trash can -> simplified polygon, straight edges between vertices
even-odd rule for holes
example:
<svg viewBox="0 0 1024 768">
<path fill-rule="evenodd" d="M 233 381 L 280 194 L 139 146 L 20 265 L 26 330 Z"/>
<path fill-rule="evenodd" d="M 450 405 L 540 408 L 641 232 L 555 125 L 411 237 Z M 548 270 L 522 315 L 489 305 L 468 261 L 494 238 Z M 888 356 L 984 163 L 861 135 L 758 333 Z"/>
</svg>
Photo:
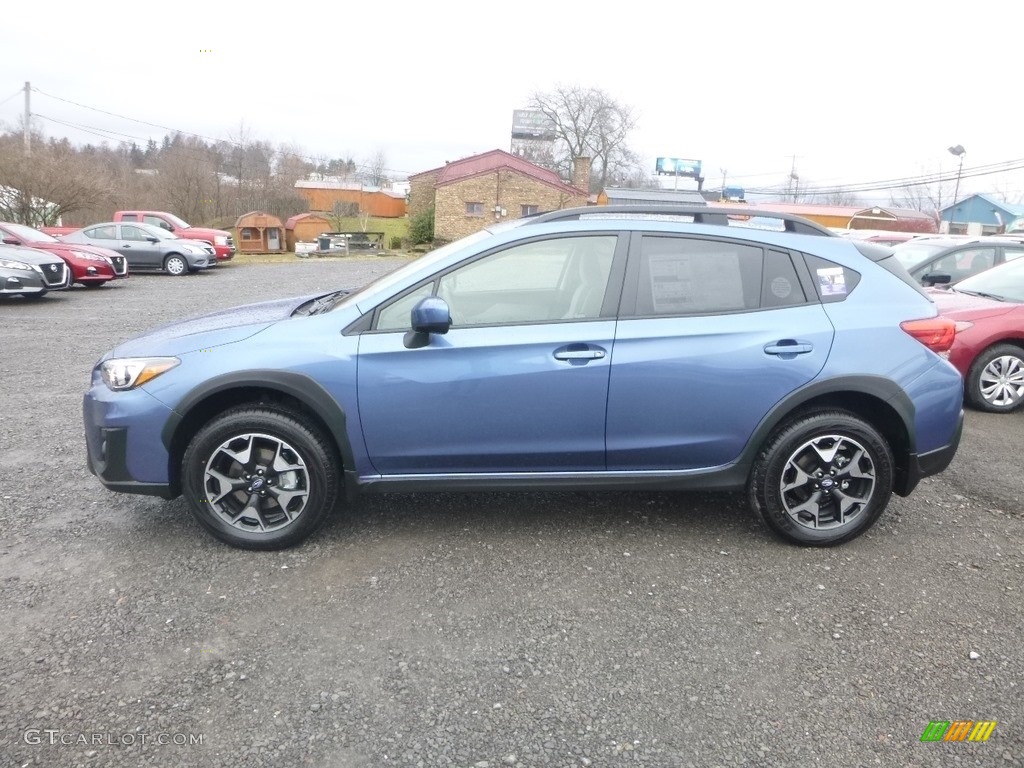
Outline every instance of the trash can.
<svg viewBox="0 0 1024 768">
<path fill-rule="evenodd" d="M 330 236 L 320 235 L 322 236 L 318 236 L 318 250 L 323 251 L 329 251 L 331 248 L 331 240 L 332 240 Z"/>
</svg>

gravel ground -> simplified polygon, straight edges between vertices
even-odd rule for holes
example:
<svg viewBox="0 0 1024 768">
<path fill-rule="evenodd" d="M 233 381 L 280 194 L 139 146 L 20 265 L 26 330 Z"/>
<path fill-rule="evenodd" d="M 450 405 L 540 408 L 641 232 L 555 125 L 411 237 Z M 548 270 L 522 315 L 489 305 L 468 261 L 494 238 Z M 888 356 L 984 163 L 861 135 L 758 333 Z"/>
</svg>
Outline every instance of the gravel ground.
<svg viewBox="0 0 1024 768">
<path fill-rule="evenodd" d="M 776 542 L 753 521 L 738 495 L 639 493 L 542 493 L 368 497 L 336 515 L 307 545 L 280 553 L 248 553 L 220 545 L 194 524 L 183 503 L 108 493 L 86 470 L 79 401 L 95 359 L 118 342 L 160 322 L 249 301 L 361 284 L 401 262 L 373 259 L 226 266 L 212 273 L 185 277 L 135 276 L 116 286 L 51 295 L 40 302 L 0 300 L 0 579 L 0 765 L 7 766 L 603 766 L 1024 766 L 1024 608 L 1024 484 L 1020 481 L 1024 412 L 1004 417 L 968 412 L 964 443 L 952 467 L 906 499 L 896 498 L 874 531 L 837 550 L 804 550 Z M 998 720 L 988 743 L 920 743 L 929 720 Z"/>
</svg>

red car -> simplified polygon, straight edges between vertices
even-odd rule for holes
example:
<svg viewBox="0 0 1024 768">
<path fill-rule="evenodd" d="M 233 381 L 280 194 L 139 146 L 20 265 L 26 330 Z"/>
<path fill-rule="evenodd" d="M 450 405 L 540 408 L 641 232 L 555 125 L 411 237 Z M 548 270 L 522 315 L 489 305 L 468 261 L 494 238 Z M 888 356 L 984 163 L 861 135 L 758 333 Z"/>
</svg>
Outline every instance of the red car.
<svg viewBox="0 0 1024 768">
<path fill-rule="evenodd" d="M 0 223 L 0 238 L 4 244 L 29 247 L 48 252 L 60 257 L 68 266 L 72 274 L 72 282 L 91 287 L 98 287 L 113 279 L 128 277 L 128 265 L 126 259 L 119 253 L 94 246 L 65 243 L 34 228 L 19 224 Z"/>
<path fill-rule="evenodd" d="M 949 355 L 950 361 L 965 378 L 965 397 L 972 406 L 990 412 L 1010 412 L 1024 405 L 1024 258 L 999 265 L 959 282 L 951 289 L 928 289 L 942 315 L 957 322 L 957 333 Z"/>
</svg>

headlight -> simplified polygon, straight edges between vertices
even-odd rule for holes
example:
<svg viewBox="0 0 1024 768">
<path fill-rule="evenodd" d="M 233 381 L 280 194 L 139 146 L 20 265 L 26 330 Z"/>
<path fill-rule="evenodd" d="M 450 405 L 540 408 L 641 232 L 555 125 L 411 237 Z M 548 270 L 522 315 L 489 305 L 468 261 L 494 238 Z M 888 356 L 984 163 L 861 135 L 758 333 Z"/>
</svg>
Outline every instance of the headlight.
<svg viewBox="0 0 1024 768">
<path fill-rule="evenodd" d="M 180 364 L 180 359 L 173 357 L 159 357 L 155 358 L 135 358 L 113 359 L 103 362 L 101 366 L 101 374 L 105 384 L 111 389 L 117 391 L 129 390 L 139 386 Z"/>
<path fill-rule="evenodd" d="M 227 236 L 221 236 L 219 235 L 214 237 L 214 244 L 218 246 L 226 246 L 228 240 Z"/>
<path fill-rule="evenodd" d="M 109 260 L 105 257 L 72 249 L 71 253 L 78 258 L 85 260 L 99 262 L 105 262 L 109 263 Z"/>
<path fill-rule="evenodd" d="M 0 259 L 0 267 L 4 268 L 29 271 L 33 271 L 33 267 L 28 264 L 12 260 Z"/>
</svg>

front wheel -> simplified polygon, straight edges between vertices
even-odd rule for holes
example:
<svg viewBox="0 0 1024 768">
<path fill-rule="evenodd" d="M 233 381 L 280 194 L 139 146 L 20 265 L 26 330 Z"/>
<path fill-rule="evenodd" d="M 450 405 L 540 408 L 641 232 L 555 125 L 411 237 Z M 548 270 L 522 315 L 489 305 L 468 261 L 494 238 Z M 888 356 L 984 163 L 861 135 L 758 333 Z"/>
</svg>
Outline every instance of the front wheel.
<svg viewBox="0 0 1024 768">
<path fill-rule="evenodd" d="M 755 461 L 748 484 L 748 500 L 753 511 L 769 529 L 787 541 L 806 546 L 832 546 L 852 540 L 870 528 L 884 511 L 892 494 L 894 467 L 892 452 L 886 440 L 868 423 L 851 413 L 837 410 L 811 412 L 783 424 L 767 441 Z"/>
<path fill-rule="evenodd" d="M 1019 347 L 1008 344 L 1000 344 L 989 348 L 979 355 L 969 370 L 966 383 L 966 393 L 968 402 L 973 406 L 983 411 L 1002 413 L 1013 411 L 1024 404 L 1024 351 Z"/>
<path fill-rule="evenodd" d="M 181 255 L 174 254 L 169 256 L 165 259 L 164 266 L 165 271 L 172 275 L 176 276 L 185 275 L 188 271 L 188 265 L 185 259 Z"/>
<path fill-rule="evenodd" d="M 340 493 L 340 467 L 333 446 L 322 432 L 296 412 L 262 405 L 249 405 L 230 410 L 209 423 L 196 434 L 184 454 L 182 466 L 183 492 L 193 514 L 202 525 L 221 541 L 242 549 L 265 550 L 282 549 L 300 543 L 318 528 L 335 505 Z"/>
</svg>

